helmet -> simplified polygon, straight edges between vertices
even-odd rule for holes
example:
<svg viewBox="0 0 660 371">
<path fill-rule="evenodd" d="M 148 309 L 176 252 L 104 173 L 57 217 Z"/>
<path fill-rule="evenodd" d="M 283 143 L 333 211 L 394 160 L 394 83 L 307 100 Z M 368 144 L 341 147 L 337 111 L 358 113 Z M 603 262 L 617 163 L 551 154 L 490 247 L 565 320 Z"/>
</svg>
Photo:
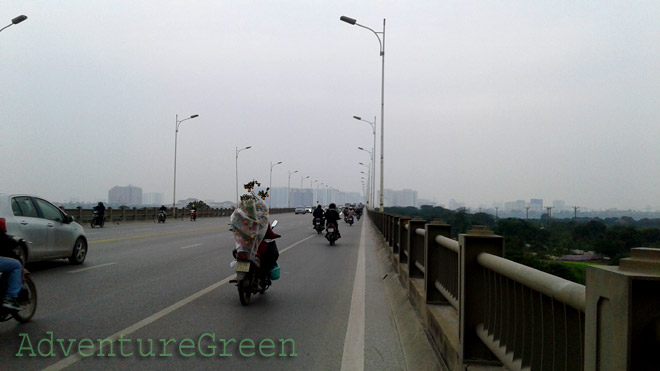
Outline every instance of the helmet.
<svg viewBox="0 0 660 371">
<path fill-rule="evenodd" d="M 337 207 L 336 206 L 334 203 L 331 203 L 329 206 L 329 208 L 333 209 Z"/>
<path fill-rule="evenodd" d="M 322 209 L 322 206 L 319 204 L 317 207 L 317 209 Z"/>
<path fill-rule="evenodd" d="M 103 206 L 103 203 L 102 202 L 98 202 L 97 206 L 98 205 L 99 206 Z"/>
</svg>

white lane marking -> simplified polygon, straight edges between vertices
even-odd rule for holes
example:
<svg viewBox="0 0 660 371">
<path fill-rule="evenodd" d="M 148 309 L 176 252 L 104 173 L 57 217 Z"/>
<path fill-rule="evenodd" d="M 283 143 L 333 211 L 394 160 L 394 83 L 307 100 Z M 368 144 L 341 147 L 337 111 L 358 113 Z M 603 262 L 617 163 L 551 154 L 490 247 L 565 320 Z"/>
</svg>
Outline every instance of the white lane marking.
<svg viewBox="0 0 660 371">
<path fill-rule="evenodd" d="M 187 246 L 181 247 L 181 249 L 185 249 L 193 247 L 201 246 L 203 244 L 199 243 L 197 244 L 195 244 Z"/>
<path fill-rule="evenodd" d="M 366 223 L 362 223 L 362 227 L 360 243 L 358 253 L 357 265 L 352 295 L 350 311 L 342 358 L 341 371 L 360 371 L 364 370 L 364 348 L 365 326 L 365 304 L 366 284 L 365 233 Z"/>
<path fill-rule="evenodd" d="M 123 336 L 124 337 L 131 334 L 152 323 L 164 317 L 178 309 L 225 284 L 236 275 L 232 275 L 198 292 L 193 294 L 150 316 L 118 332 L 99 342 L 99 344 L 103 344 L 108 343 L 104 340 L 109 340 L 113 343 Z M 58 371 L 66 368 L 81 360 L 82 356 L 76 354 L 65 358 L 43 369 L 43 371 Z M 290 249 L 315 236 L 315 234 L 291 245 L 279 252 L 281 254 Z M 94 354 L 98 353 L 99 347 L 97 344 L 90 354 Z"/>
<path fill-rule="evenodd" d="M 107 263 L 93 266 L 79 269 L 70 271 L 67 273 L 77 273 L 85 271 L 99 268 L 116 264 L 119 264 L 116 262 L 110 262 L 112 263 Z"/>
</svg>

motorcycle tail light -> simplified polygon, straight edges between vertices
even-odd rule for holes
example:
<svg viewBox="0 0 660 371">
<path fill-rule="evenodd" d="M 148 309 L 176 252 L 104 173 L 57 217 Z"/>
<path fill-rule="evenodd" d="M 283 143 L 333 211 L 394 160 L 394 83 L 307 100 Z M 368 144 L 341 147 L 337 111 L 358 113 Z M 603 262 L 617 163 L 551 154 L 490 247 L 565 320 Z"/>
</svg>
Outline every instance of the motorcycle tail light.
<svg viewBox="0 0 660 371">
<path fill-rule="evenodd" d="M 249 252 L 245 251 L 238 251 L 236 256 L 237 260 L 248 260 L 249 258 Z"/>
<path fill-rule="evenodd" d="M 2 229 L 5 233 L 7 232 L 5 222 L 6 224 L 6 219 L 4 218 L 0 218 L 0 229 Z"/>
</svg>

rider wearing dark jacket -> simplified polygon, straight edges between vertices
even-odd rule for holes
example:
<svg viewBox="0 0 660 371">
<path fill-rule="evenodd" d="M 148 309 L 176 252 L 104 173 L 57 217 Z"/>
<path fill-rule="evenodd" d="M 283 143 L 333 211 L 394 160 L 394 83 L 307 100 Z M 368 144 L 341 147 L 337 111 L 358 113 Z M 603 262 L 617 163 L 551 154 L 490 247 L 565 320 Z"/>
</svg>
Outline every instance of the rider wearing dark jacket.
<svg viewBox="0 0 660 371">
<path fill-rule="evenodd" d="M 314 210 L 313 215 L 313 226 L 314 224 L 314 219 L 319 218 L 321 219 L 321 225 L 324 225 L 324 212 L 321 205 L 318 205 L 316 209 Z"/>
<path fill-rule="evenodd" d="M 324 215 L 326 220 L 326 225 L 330 223 L 334 223 L 335 229 L 337 233 L 338 238 L 341 238 L 340 233 L 338 229 L 338 220 L 340 220 L 340 217 L 338 212 L 336 209 L 336 205 L 333 203 L 331 203 L 328 210 L 326 211 Z"/>
<path fill-rule="evenodd" d="M 96 206 L 92 209 L 99 212 L 100 217 L 104 217 L 104 213 L 106 208 L 102 202 L 98 202 L 97 206 Z"/>
</svg>

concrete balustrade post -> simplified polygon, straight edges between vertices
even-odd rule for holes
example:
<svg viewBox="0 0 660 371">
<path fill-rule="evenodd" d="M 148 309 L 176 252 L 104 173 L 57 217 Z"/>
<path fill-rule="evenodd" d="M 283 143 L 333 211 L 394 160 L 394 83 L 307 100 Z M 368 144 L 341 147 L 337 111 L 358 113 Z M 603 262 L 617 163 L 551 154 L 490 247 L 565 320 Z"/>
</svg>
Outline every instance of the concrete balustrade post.
<svg viewBox="0 0 660 371">
<path fill-rule="evenodd" d="M 399 218 L 399 225 L 397 226 L 398 232 L 398 238 L 396 242 L 399 248 L 398 260 L 399 264 L 407 264 L 408 259 L 407 250 L 407 231 L 406 227 L 410 219 L 409 217 L 403 216 Z"/>
<path fill-rule="evenodd" d="M 392 219 L 390 214 L 383 214 L 384 220 L 383 228 L 381 232 L 385 240 L 388 241 L 390 237 L 391 233 L 390 234 L 391 222 Z"/>
<path fill-rule="evenodd" d="M 390 240 L 388 241 L 390 246 L 392 247 L 392 254 L 397 255 L 398 257 L 399 249 L 398 241 L 399 231 L 399 225 L 402 219 L 398 216 L 394 216 L 391 223 L 392 233 Z"/>
<path fill-rule="evenodd" d="M 644 248 L 632 248 L 630 258 L 622 259 L 618 267 L 592 265 L 587 268 L 586 285 L 585 337 L 584 370 L 651 370 L 660 367 L 658 356 L 660 349 L 660 249 Z"/>
<path fill-rule="evenodd" d="M 459 235 L 459 241 L 461 272 L 459 285 L 460 289 L 459 306 L 459 330 L 460 362 L 464 365 L 471 363 L 499 363 L 497 359 L 478 337 L 476 331 L 478 325 L 484 321 L 486 307 L 483 302 L 487 296 L 487 290 L 484 284 L 484 268 L 478 263 L 477 258 L 483 252 L 502 257 L 504 252 L 504 242 L 502 237 L 494 234 L 487 227 L 475 226 L 468 233 Z"/>
<path fill-rule="evenodd" d="M 441 261 L 440 247 L 435 241 L 437 236 L 451 237 L 451 226 L 441 221 L 433 221 L 429 224 L 425 225 L 425 235 L 424 250 L 425 261 L 424 265 L 426 269 L 425 282 L 425 291 L 426 303 L 433 304 L 448 304 L 448 302 L 440 292 L 435 287 L 435 282 L 439 280 L 440 276 L 440 271 L 447 263 Z"/>
<path fill-rule="evenodd" d="M 393 240 L 395 228 L 397 217 L 396 215 L 390 215 L 386 223 L 388 232 L 386 238 L 387 244 L 391 247 L 393 244 Z"/>
<path fill-rule="evenodd" d="M 409 278 L 424 278 L 424 260 L 424 237 L 416 233 L 417 229 L 425 229 L 426 220 L 421 218 L 414 218 L 409 221 L 408 238 L 409 255 L 408 266 Z"/>
</svg>

